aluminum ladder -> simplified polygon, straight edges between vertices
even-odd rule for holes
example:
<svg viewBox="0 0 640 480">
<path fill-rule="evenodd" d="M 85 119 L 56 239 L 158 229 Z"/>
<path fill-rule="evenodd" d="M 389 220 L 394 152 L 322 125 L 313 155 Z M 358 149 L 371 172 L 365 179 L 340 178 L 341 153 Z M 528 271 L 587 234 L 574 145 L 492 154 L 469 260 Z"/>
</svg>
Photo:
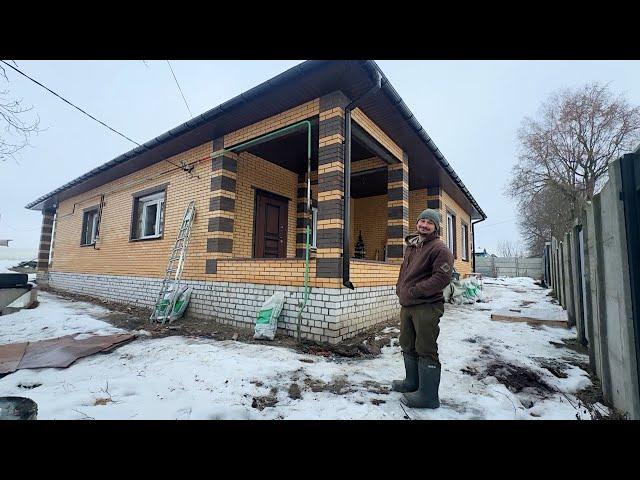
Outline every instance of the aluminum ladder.
<svg viewBox="0 0 640 480">
<path fill-rule="evenodd" d="M 181 277 L 187 253 L 192 226 L 196 212 L 194 199 L 188 205 L 185 211 L 180 229 L 179 229 L 176 241 L 171 252 L 164 279 L 159 293 L 150 317 L 150 322 L 156 321 L 163 324 L 168 320 L 170 324 L 173 319 L 170 318 L 180 290 Z"/>
</svg>

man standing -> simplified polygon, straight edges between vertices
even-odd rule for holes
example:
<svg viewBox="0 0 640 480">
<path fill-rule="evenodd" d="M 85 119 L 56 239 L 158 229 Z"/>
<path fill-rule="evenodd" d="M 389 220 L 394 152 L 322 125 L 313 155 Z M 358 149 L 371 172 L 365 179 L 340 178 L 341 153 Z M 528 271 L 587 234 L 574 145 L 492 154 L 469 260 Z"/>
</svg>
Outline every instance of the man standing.
<svg viewBox="0 0 640 480">
<path fill-rule="evenodd" d="M 417 221 L 417 233 L 406 236 L 405 241 L 407 246 L 398 279 L 396 290 L 401 306 L 400 344 L 404 359 L 406 377 L 403 381 L 393 380 L 392 390 L 404 393 L 402 403 L 415 408 L 438 408 L 440 404 L 438 393 L 441 369 L 437 348 L 437 340 L 439 333 L 439 321 L 444 312 L 444 299 L 442 291 L 450 283 L 453 269 L 453 254 L 439 237 L 440 225 L 440 214 L 438 210 L 427 209 L 422 212 Z"/>
</svg>

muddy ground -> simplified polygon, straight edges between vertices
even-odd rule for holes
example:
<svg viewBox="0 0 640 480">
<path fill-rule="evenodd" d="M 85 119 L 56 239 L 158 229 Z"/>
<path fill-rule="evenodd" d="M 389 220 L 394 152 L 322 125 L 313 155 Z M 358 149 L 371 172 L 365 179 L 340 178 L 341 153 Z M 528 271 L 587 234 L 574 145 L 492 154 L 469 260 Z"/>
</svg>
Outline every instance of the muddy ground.
<svg viewBox="0 0 640 480">
<path fill-rule="evenodd" d="M 273 341 L 253 339 L 253 329 L 236 327 L 209 320 L 197 319 L 187 316 L 174 324 L 161 325 L 149 322 L 150 309 L 130 306 L 82 295 L 73 294 L 42 288 L 69 301 L 83 301 L 108 308 L 112 312 L 96 317 L 116 327 L 131 330 L 145 329 L 154 337 L 164 337 L 176 335 L 219 340 L 233 340 L 246 343 L 282 346 L 304 353 L 326 357 L 372 358 L 380 354 L 382 347 L 396 343 L 399 335 L 399 318 L 382 323 L 338 345 L 333 345 L 305 340 L 299 343 L 291 336 L 277 334 Z M 484 345 L 477 361 L 460 370 L 464 373 L 480 380 L 491 376 L 507 387 L 525 407 L 531 408 L 536 402 L 553 395 L 563 395 L 577 410 L 588 411 L 594 419 L 614 420 L 625 419 L 622 415 L 609 407 L 612 413 L 608 415 L 593 405 L 597 403 L 605 405 L 598 379 L 592 374 L 588 363 L 578 362 L 570 355 L 562 355 L 561 350 L 566 349 L 587 355 L 587 349 L 573 338 L 562 343 L 550 342 L 559 349 L 558 359 L 533 358 L 539 366 L 559 378 L 567 378 L 566 371 L 572 364 L 589 373 L 592 385 L 576 394 L 577 400 L 572 401 L 543 380 L 539 373 L 523 365 L 515 365 L 496 354 L 489 345 Z M 328 383 L 309 377 L 305 374 L 303 378 L 282 379 L 290 398 L 301 398 L 304 391 L 325 391 L 338 395 L 343 395 L 357 389 L 364 388 L 380 397 L 370 400 L 376 404 L 385 403 L 384 396 L 389 394 L 389 386 L 371 382 L 366 385 L 352 385 L 347 378 L 337 378 Z M 277 404 L 276 395 L 280 386 L 265 386 L 271 389 L 262 396 L 254 397 L 252 407 L 260 410 Z M 482 338 L 468 338 L 469 343 L 482 343 Z"/>
<path fill-rule="evenodd" d="M 293 337 L 278 332 L 273 340 L 258 340 L 253 338 L 253 328 L 243 328 L 219 323 L 209 319 L 197 319 L 187 315 L 175 323 L 162 325 L 149 322 L 150 309 L 131 306 L 87 296 L 58 291 L 48 288 L 41 288 L 69 301 L 90 303 L 108 308 L 111 312 L 95 317 L 116 327 L 131 330 L 145 329 L 151 336 L 159 338 L 176 335 L 190 337 L 209 338 L 217 340 L 236 340 L 244 343 L 274 345 L 291 348 L 299 352 L 326 357 L 370 358 L 380 355 L 381 348 L 390 345 L 393 338 L 397 338 L 399 333 L 399 317 L 377 325 L 352 338 L 335 345 L 303 339 L 300 343 Z"/>
</svg>

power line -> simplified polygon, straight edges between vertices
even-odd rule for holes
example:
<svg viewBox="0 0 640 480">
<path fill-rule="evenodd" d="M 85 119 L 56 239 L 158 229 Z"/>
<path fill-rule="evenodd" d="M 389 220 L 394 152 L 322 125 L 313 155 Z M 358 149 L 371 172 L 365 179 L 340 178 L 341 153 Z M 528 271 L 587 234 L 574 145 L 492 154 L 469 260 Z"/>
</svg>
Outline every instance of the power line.
<svg viewBox="0 0 640 480">
<path fill-rule="evenodd" d="M 176 77 L 169 60 L 167 60 L 170 69 L 177 86 L 181 94 L 185 104 L 191 116 L 193 119 L 193 115 L 189 107 L 185 97 Z"/>
<path fill-rule="evenodd" d="M 0 61 L 17 72 L 51 93 L 89 117 L 94 120 L 106 127 L 110 130 L 133 143 L 140 147 L 141 145 L 130 138 L 111 127 L 102 121 L 93 116 L 55 92 L 44 85 L 10 64 L 3 60 Z"/>
<path fill-rule="evenodd" d="M 486 224 L 480 223 L 476 224 L 476 228 L 481 227 L 488 227 L 505 223 L 510 222 L 516 218 L 518 217 L 512 217 L 508 219 L 503 221 L 485 225 Z"/>
</svg>

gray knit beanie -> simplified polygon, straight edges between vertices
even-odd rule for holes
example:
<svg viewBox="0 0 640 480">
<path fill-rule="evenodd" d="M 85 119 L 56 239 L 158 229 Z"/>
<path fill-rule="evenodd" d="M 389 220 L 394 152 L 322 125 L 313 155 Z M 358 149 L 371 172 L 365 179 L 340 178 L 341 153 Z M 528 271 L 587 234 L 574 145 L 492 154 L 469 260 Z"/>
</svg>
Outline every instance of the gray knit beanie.
<svg viewBox="0 0 640 480">
<path fill-rule="evenodd" d="M 426 209 L 421 212 L 416 222 L 422 219 L 429 220 L 433 222 L 436 226 L 436 231 L 439 232 L 440 230 L 440 213 L 438 210 L 430 209 Z"/>
</svg>

